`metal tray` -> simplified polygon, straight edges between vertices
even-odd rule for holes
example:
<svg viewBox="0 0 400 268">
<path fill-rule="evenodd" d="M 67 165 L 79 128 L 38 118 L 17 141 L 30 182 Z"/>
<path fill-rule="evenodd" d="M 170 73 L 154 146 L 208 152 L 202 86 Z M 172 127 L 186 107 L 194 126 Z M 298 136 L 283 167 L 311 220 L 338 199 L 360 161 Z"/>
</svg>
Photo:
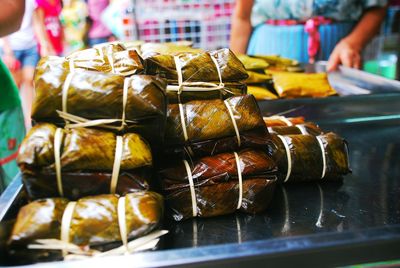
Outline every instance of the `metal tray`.
<svg viewBox="0 0 400 268">
<path fill-rule="evenodd" d="M 393 80 L 372 74 L 356 69 L 341 66 L 340 65 L 337 71 L 328 73 L 328 79 L 330 83 L 341 96 L 355 95 L 376 94 L 396 93 L 400 93 L 400 81 Z M 320 61 L 313 64 L 307 65 L 305 68 L 307 72 L 326 72 L 327 61 Z"/>
<path fill-rule="evenodd" d="M 321 99 L 283 100 L 261 102 L 260 106 L 264 115 L 276 114 L 286 110 L 288 116 L 301 115 L 320 124 L 323 129 L 336 132 L 347 139 L 349 143 L 352 174 L 345 177 L 342 183 L 323 182 L 280 186 L 276 191 L 272 204 L 268 210 L 258 215 L 237 214 L 215 218 L 190 220 L 179 223 L 166 221 L 165 226 L 171 232 L 163 238 L 159 250 L 127 256 L 96 259 L 72 262 L 57 262 L 40 264 L 44 267 L 85 267 L 106 266 L 121 267 L 133 264 L 137 267 L 199 266 L 219 266 L 227 264 L 233 267 L 275 265 L 292 266 L 300 263 L 309 266 L 335 266 L 400 258 L 400 94 L 384 94 Z M 0 196 L 0 219 L 3 224 L 14 217 L 22 200 L 20 180 L 18 179 Z M 0 232 L 3 239 L 7 236 L 7 227 Z"/>
</svg>

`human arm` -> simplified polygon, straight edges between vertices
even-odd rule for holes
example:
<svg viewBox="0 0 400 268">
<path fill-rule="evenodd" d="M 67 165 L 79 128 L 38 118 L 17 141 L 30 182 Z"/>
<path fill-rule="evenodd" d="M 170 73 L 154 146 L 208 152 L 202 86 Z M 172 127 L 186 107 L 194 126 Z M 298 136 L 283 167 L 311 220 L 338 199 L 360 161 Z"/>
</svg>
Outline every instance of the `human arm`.
<svg viewBox="0 0 400 268">
<path fill-rule="evenodd" d="M 240 54 L 245 54 L 247 49 L 249 39 L 252 31 L 251 18 L 251 14 L 254 0 L 237 0 L 236 3 L 234 12 L 232 16 L 231 34 L 230 41 L 230 47 L 233 52 Z"/>
<path fill-rule="evenodd" d="M 10 34 L 16 31 L 20 28 L 22 22 L 23 16 L 25 9 L 25 0 L 0 0 L 0 5 L 2 8 L 0 11 L 0 37 Z"/>
<path fill-rule="evenodd" d="M 33 14 L 33 25 L 35 33 L 36 36 L 40 46 L 40 55 L 42 56 L 55 55 L 55 51 L 50 41 L 45 27 L 44 20 L 44 11 L 39 7 L 37 8 L 36 8 Z"/>
<path fill-rule="evenodd" d="M 14 71 L 20 68 L 20 64 L 16 58 L 15 57 L 14 53 L 10 44 L 9 41 L 8 37 L 4 37 L 3 39 L 2 37 L 3 44 L 3 48 L 2 46 L 3 52 L 2 59 L 4 63 L 9 69 L 9 70 Z"/>
<path fill-rule="evenodd" d="M 384 19 L 386 12 L 386 7 L 375 7 L 367 10 L 363 15 L 351 33 L 341 40 L 336 46 L 330 56 L 328 61 L 327 70 L 330 71 L 334 70 L 341 64 L 348 67 L 357 68 L 361 68 L 361 53 L 363 49 L 368 43 L 378 32 L 381 24 Z"/>
</svg>

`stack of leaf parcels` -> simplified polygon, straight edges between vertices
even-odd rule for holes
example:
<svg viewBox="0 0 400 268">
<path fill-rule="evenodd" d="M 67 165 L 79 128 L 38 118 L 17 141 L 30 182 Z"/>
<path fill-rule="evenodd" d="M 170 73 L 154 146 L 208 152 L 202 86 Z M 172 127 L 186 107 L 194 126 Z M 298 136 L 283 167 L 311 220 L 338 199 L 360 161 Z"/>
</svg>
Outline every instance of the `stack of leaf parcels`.
<svg viewBox="0 0 400 268">
<path fill-rule="evenodd" d="M 153 151 L 162 146 L 166 119 L 167 106 L 166 81 L 159 77 L 144 74 L 143 60 L 135 50 L 129 50 L 119 43 L 103 45 L 74 53 L 67 57 L 43 57 L 37 66 L 34 80 L 35 84 L 36 96 L 33 106 L 32 117 L 36 123 L 27 135 L 21 146 L 18 161 L 22 173 L 23 183 L 30 203 L 21 208 L 9 240 L 11 252 L 30 257 L 35 250 L 26 251 L 29 245 L 39 243 L 40 248 L 55 252 L 56 258 L 77 254 L 90 255 L 101 255 L 102 250 L 124 244 L 122 253 L 130 250 L 128 240 L 146 235 L 156 236 L 153 231 L 159 227 L 163 216 L 164 204 L 163 198 L 160 194 L 150 191 L 154 185 L 152 181 Z M 147 244 L 141 248 L 153 248 L 157 241 Z M 40 258 L 40 249 L 33 256 Z M 91 246 L 96 249 L 84 250 Z"/>
<path fill-rule="evenodd" d="M 261 212 L 268 206 L 277 180 L 275 175 L 276 165 L 268 153 L 272 150 L 271 139 L 256 101 L 252 95 L 245 95 L 246 91 L 242 83 L 248 76 L 243 64 L 228 48 L 214 51 L 204 52 L 187 52 L 177 53 L 173 50 L 169 53 L 153 53 L 144 59 L 146 73 L 162 77 L 168 80 L 167 90 L 169 100 L 163 162 L 159 171 L 162 187 L 170 214 L 177 221 L 194 217 L 208 217 L 232 213 L 237 210 L 249 213 Z"/>
</svg>

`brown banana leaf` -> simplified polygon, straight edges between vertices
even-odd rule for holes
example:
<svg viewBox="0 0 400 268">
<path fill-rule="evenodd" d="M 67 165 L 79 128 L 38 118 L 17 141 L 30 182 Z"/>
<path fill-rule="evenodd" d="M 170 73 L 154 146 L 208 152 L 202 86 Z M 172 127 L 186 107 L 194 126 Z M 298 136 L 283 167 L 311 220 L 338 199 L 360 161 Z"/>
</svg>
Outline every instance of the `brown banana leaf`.
<svg viewBox="0 0 400 268">
<path fill-rule="evenodd" d="M 89 119 L 121 119 L 123 106 L 122 99 L 124 81 L 124 77 L 119 75 L 85 71 L 80 71 L 73 74 L 67 97 L 67 112 L 82 117 Z M 39 63 L 36 69 L 35 80 L 36 97 L 33 105 L 32 114 L 33 119 L 40 121 L 59 121 L 59 117 L 56 111 L 62 109 L 62 89 L 65 79 L 69 72 L 69 70 L 62 67 L 55 62 L 46 61 L 45 57 Z M 165 88 L 166 84 L 164 79 L 143 75 L 132 76 L 128 88 L 128 95 L 126 107 L 126 120 L 135 120 L 148 117 L 165 114 Z"/>
<path fill-rule="evenodd" d="M 189 147 L 192 152 L 192 156 L 203 156 L 250 147 L 261 148 L 267 150 L 270 145 L 270 139 L 268 131 L 265 125 L 256 101 L 252 95 L 246 95 L 238 97 L 232 97 L 225 100 L 233 112 L 235 121 L 239 131 L 241 143 L 239 148 L 238 142 L 232 118 L 223 100 L 196 101 L 192 101 L 182 105 L 185 123 L 188 136 L 187 142 L 184 137 L 179 106 L 178 104 L 171 104 L 168 108 L 168 113 L 165 143 L 165 152 L 168 154 L 178 154 L 185 151 L 185 147 Z"/>
<path fill-rule="evenodd" d="M 84 128 L 75 128 L 77 129 L 64 130 L 61 145 L 60 159 L 62 171 L 91 170 L 112 170 L 114 161 L 116 142 L 116 135 L 111 132 L 101 130 Z M 40 170 L 44 172 L 50 172 L 54 171 L 54 137 L 57 127 L 49 123 L 42 123 L 33 127 L 23 141 L 17 158 L 17 162 L 22 172 L 33 170 Z M 132 133 L 123 134 L 123 145 L 121 165 L 121 170 L 128 170 L 152 165 L 152 157 L 150 148 L 146 141 L 141 138 L 138 134 Z"/>
<path fill-rule="evenodd" d="M 87 195 L 106 193 L 110 193 L 111 174 L 113 169 L 116 145 L 116 137 L 115 133 L 94 129 L 79 128 L 68 130 L 63 130 L 60 153 L 60 160 L 62 176 L 62 184 L 65 196 L 71 199 L 75 199 Z M 59 196 L 55 171 L 54 144 L 54 138 L 57 127 L 49 123 L 41 123 L 32 128 L 21 145 L 17 161 L 22 173 L 24 184 L 30 199 L 35 199 L 43 197 L 54 197 Z M 120 174 L 117 182 L 116 193 L 123 194 L 134 191 L 148 189 L 151 175 L 148 169 L 152 166 L 152 157 L 149 145 L 137 133 L 123 134 L 123 145 Z"/>
<path fill-rule="evenodd" d="M 98 196 L 86 197 L 78 200 L 73 212 L 69 233 L 69 242 L 81 246 L 89 245 L 94 246 L 121 241 L 121 236 L 118 223 L 118 215 L 117 211 L 118 195 L 100 195 Z M 64 211 L 69 201 L 63 198 L 54 198 L 52 199 L 43 199 L 35 201 L 26 205 L 20 209 L 10 237 L 8 242 L 11 247 L 20 246 L 25 246 L 32 243 L 38 239 L 60 239 L 61 227 L 61 222 Z M 163 200 L 162 196 L 156 193 L 148 191 L 141 191 L 126 195 L 125 204 L 126 226 L 128 239 L 139 237 L 148 233 L 155 229 L 159 226 L 162 219 L 163 211 Z"/>
<path fill-rule="evenodd" d="M 238 172 L 235 157 L 233 153 L 225 153 L 217 155 L 202 158 L 192 163 L 189 163 L 194 182 L 194 186 L 197 203 L 197 216 L 202 217 L 209 217 L 228 214 L 235 212 L 237 208 L 239 196 L 239 191 Z M 243 212 L 252 213 L 260 212 L 266 209 L 272 197 L 275 186 L 276 178 L 276 166 L 273 160 L 263 151 L 250 150 L 246 149 L 237 153 L 240 161 L 242 176 L 243 193 L 241 206 L 239 210 Z M 160 171 L 160 177 L 162 181 L 165 199 L 173 220 L 179 221 L 193 217 L 191 193 L 188 179 L 188 175 L 183 162 L 179 162 L 178 164 Z"/>
<path fill-rule="evenodd" d="M 223 82 L 236 82 L 247 79 L 248 75 L 243 65 L 233 52 L 226 48 L 209 52 L 197 53 L 189 53 L 191 52 L 177 54 L 180 58 L 182 68 L 183 82 L 204 82 L 219 81 L 218 71 L 211 57 L 215 57 L 218 63 Z M 144 58 L 146 74 L 154 75 L 158 75 L 167 79 L 172 82 L 178 81 L 178 77 L 175 63 L 173 55 L 165 54 L 161 54 Z"/>
<path fill-rule="evenodd" d="M 286 135 L 303 134 L 307 134 L 315 136 L 321 135 L 323 132 L 316 124 L 309 122 L 307 122 L 303 124 L 297 124 L 293 126 L 278 126 L 268 127 L 268 131 L 272 134 L 272 133 L 280 135 Z"/>
<path fill-rule="evenodd" d="M 66 57 L 66 60 L 69 68 L 73 67 L 68 65 L 73 62 L 75 69 L 82 70 L 97 71 L 101 72 L 118 74 L 126 76 L 141 73 L 144 69 L 142 62 L 142 60 L 135 49 L 127 50 L 120 44 L 110 44 L 98 47 L 77 51 Z M 48 60 L 57 59 L 52 57 L 51 56 Z"/>
<path fill-rule="evenodd" d="M 329 133 L 318 136 L 323 143 L 326 161 L 326 168 L 324 177 L 322 179 L 323 169 L 323 161 L 322 150 L 316 136 L 309 135 L 290 135 L 282 136 L 287 143 L 290 151 L 291 163 L 291 172 L 287 182 L 315 181 L 340 180 L 345 175 L 351 172 L 349 165 L 347 142 L 339 136 L 333 133 Z M 272 155 L 278 166 L 279 181 L 284 182 L 289 169 L 287 153 L 284 145 L 281 139 L 275 134 L 271 134 L 276 148 Z"/>
<path fill-rule="evenodd" d="M 185 103 L 189 101 L 196 100 L 203 100 L 222 99 L 226 99 L 230 97 L 243 95 L 247 93 L 247 88 L 246 84 L 237 82 L 237 83 L 229 82 L 224 84 L 224 89 L 214 90 L 209 90 L 205 87 L 203 91 L 191 91 L 184 88 L 180 94 L 175 90 L 171 90 L 167 86 L 167 92 L 168 100 L 169 104 L 178 103 Z M 214 82 L 216 86 L 220 82 Z"/>
<path fill-rule="evenodd" d="M 78 172 L 62 172 L 62 185 L 64 196 L 65 197 L 71 200 L 76 200 L 83 197 L 101 194 L 110 194 L 111 172 L 80 171 Z M 23 184 L 29 199 L 34 200 L 42 198 L 59 197 L 56 174 L 50 172 L 46 173 L 34 172 L 27 172 L 22 175 Z M 145 167 L 127 171 L 120 171 L 115 192 L 116 194 L 123 195 L 133 192 L 147 190 L 148 190 L 154 187 L 150 180 L 152 173 L 150 168 Z"/>
<path fill-rule="evenodd" d="M 121 120 L 123 112 L 123 90 L 125 77 L 119 75 L 86 71 L 77 71 L 73 73 L 67 96 L 67 106 L 66 111 L 70 114 L 90 120 L 103 119 L 112 119 Z M 165 80 L 159 78 L 143 75 L 135 75 L 127 79 L 128 87 L 127 100 L 125 108 L 126 130 L 140 133 L 150 142 L 162 140 L 162 133 L 165 127 L 166 107 L 167 98 L 165 90 L 166 86 Z M 35 85 L 36 95 L 32 109 L 32 118 L 38 122 L 48 122 L 61 123 L 65 122 L 58 115 L 57 111 L 62 111 L 62 91 L 69 69 L 53 61 L 47 61 L 45 57 L 39 63 L 36 69 L 35 78 Z M 120 126 L 122 122 L 116 122 L 115 125 Z"/>
</svg>

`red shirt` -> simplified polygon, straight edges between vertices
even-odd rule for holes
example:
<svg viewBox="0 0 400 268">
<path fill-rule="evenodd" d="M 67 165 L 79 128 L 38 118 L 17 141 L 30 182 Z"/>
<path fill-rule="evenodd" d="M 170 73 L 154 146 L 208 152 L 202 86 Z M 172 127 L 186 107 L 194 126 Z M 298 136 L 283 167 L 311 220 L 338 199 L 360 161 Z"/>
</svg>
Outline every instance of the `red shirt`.
<svg viewBox="0 0 400 268">
<path fill-rule="evenodd" d="M 62 30 L 61 24 L 59 18 L 62 9 L 61 0 L 36 0 L 37 7 L 42 9 L 44 13 L 44 22 L 47 33 L 50 41 L 57 55 L 61 55 L 63 53 Z"/>
</svg>

